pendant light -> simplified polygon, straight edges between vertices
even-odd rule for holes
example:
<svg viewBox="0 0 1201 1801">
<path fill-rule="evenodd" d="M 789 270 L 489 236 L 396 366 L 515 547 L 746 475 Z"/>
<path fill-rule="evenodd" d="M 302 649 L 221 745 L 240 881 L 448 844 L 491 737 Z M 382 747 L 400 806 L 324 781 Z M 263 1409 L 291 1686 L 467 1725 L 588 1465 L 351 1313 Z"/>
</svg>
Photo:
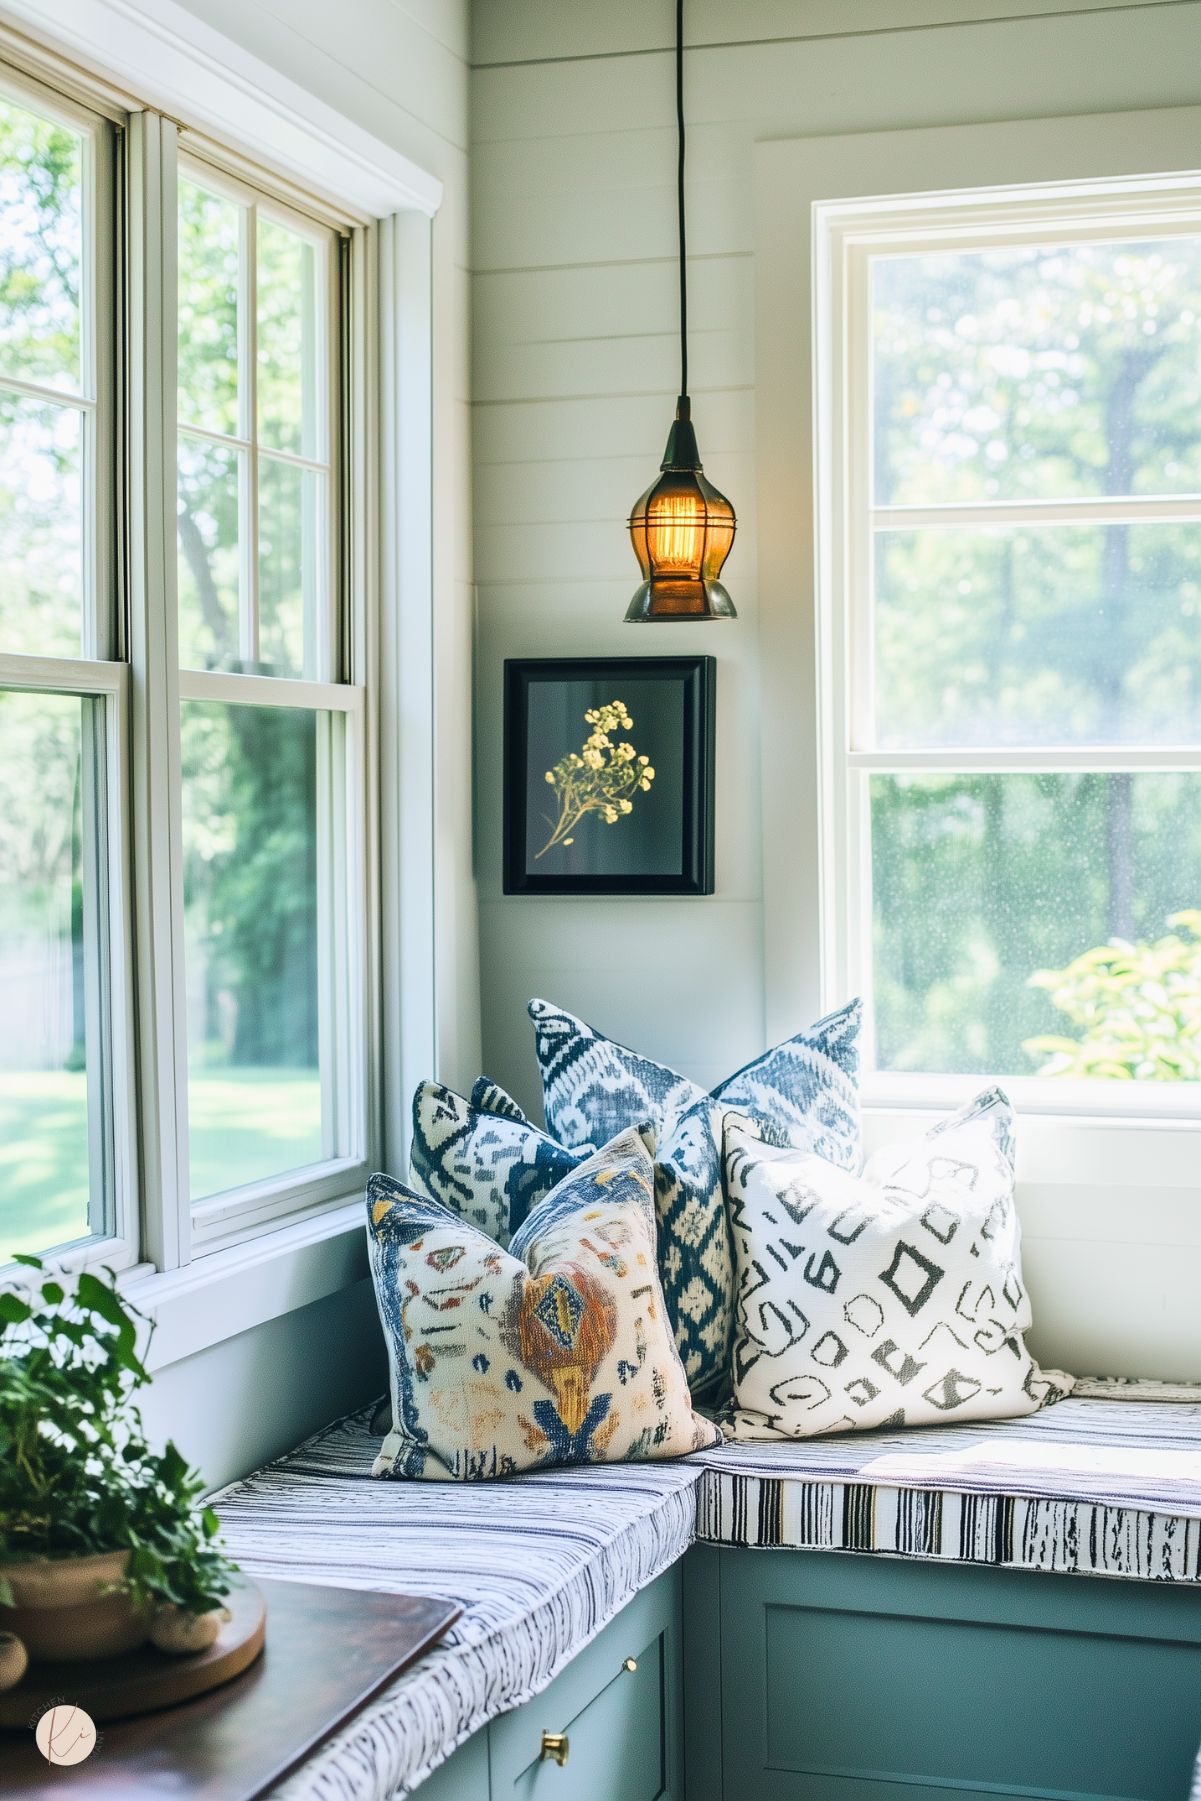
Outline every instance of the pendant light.
<svg viewBox="0 0 1201 1801">
<path fill-rule="evenodd" d="M 733 542 L 737 523 L 731 503 L 707 481 L 703 473 L 690 412 L 687 373 L 687 292 L 685 218 L 685 132 L 683 98 L 683 0 L 676 0 L 676 85 L 678 152 L 677 186 L 679 253 L 681 381 L 675 420 L 670 430 L 659 477 L 636 502 L 628 526 L 644 579 L 624 616 L 628 622 L 736 618 L 734 603 L 718 578 Z"/>
</svg>

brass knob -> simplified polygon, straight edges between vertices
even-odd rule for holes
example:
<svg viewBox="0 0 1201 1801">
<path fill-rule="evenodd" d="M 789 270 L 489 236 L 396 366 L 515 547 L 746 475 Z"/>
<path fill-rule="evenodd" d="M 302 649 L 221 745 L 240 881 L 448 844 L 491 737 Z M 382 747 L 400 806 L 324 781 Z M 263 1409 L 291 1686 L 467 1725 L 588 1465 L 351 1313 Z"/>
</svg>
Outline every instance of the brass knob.
<svg viewBox="0 0 1201 1801">
<path fill-rule="evenodd" d="M 622 1667 L 623 1671 L 630 1673 L 635 1673 L 637 1669 L 637 1661 L 630 1656 L 623 1660 Z"/>
<path fill-rule="evenodd" d="M 569 1739 L 565 1734 L 548 1732 L 544 1730 L 542 1734 L 539 1761 L 554 1760 L 561 1768 L 567 1764 L 569 1753 Z"/>
</svg>

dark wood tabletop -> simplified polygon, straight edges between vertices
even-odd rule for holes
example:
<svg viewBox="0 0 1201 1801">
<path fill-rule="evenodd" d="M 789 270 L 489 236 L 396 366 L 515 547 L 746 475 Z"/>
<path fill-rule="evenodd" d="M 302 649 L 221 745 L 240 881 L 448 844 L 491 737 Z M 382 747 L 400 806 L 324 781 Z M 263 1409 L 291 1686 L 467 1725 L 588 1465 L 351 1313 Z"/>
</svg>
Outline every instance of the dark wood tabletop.
<svg viewBox="0 0 1201 1801">
<path fill-rule="evenodd" d="M 462 1610 L 442 1600 L 271 1580 L 259 1583 L 267 1601 L 266 1645 L 260 1657 L 230 1684 L 172 1708 L 100 1726 L 96 1749 L 82 1762 L 66 1768 L 50 1765 L 38 1750 L 31 1725 L 0 1732 L 0 1795 L 21 1795 L 25 1801 L 78 1801 L 83 1795 L 105 1801 L 171 1796 L 172 1801 L 251 1801 L 274 1785 L 375 1694 L 439 1640 Z M 64 1686 L 62 1701 L 71 1703 L 70 1688 Z"/>
</svg>

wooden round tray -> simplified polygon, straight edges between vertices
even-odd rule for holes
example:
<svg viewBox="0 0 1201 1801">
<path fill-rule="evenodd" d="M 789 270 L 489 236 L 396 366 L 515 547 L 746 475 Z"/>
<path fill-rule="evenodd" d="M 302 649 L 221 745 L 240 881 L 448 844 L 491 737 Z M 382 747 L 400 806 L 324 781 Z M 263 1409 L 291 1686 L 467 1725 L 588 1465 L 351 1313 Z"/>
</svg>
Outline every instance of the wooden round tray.
<svg viewBox="0 0 1201 1801">
<path fill-rule="evenodd" d="M 250 1582 L 234 1588 L 227 1602 L 230 1614 L 213 1645 L 201 1653 L 178 1656 L 164 1654 L 149 1644 L 123 1655 L 106 1659 L 33 1663 L 19 1685 L 0 1694 L 0 1728 L 27 1727 L 46 1704 L 65 1698 L 86 1711 L 97 1723 L 153 1712 L 189 1700 L 234 1679 L 248 1668 L 262 1652 L 265 1635 L 266 1604 L 262 1592 Z"/>
</svg>

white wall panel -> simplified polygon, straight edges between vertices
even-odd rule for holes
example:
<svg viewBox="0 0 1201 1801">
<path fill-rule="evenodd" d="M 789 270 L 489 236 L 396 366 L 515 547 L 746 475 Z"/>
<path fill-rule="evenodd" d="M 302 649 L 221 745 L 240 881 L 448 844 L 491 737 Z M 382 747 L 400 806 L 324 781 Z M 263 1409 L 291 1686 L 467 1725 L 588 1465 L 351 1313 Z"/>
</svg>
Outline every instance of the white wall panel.
<svg viewBox="0 0 1201 1801">
<path fill-rule="evenodd" d="M 798 37 L 896 31 L 932 24 L 954 25 L 970 20 L 1095 10 L 1107 0 L 736 0 L 693 0 L 688 11 L 688 42 L 724 45 Z M 666 4 L 647 4 L 647 0 L 612 0 L 586 7 L 564 5 L 562 0 L 477 0 L 472 19 L 472 59 L 476 64 L 605 55 L 666 48 L 673 42 L 674 15 Z M 1155 4 L 1157 0 L 1109 0 L 1110 4 Z"/>
</svg>

